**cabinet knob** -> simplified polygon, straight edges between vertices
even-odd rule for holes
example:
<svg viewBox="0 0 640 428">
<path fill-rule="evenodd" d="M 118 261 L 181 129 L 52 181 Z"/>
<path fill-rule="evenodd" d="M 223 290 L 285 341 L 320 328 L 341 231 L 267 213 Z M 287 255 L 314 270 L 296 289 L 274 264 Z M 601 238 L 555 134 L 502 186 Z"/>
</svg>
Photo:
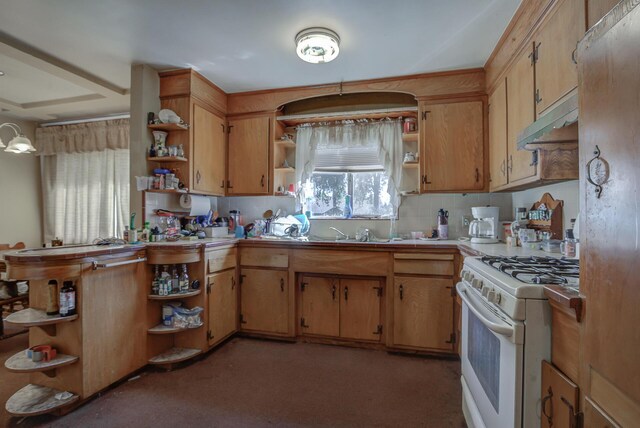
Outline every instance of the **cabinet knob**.
<svg viewBox="0 0 640 428">
<path fill-rule="evenodd" d="M 263 174 L 261 177 L 260 184 L 261 182 L 261 187 L 264 187 L 265 185 L 264 180 L 265 182 L 265 177 Z"/>
<path fill-rule="evenodd" d="M 221 186 L 219 187 L 224 188 L 225 181 L 223 180 L 222 179 Z"/>
<path fill-rule="evenodd" d="M 480 173 L 478 168 L 476 168 L 475 171 L 475 178 L 476 182 L 479 182 L 480 180 Z"/>
<path fill-rule="evenodd" d="M 201 174 L 199 170 L 197 170 L 196 175 L 196 183 L 200 183 L 201 178 Z"/>
<path fill-rule="evenodd" d="M 399 289 L 399 296 L 400 300 L 403 300 L 403 286 L 404 285 L 400 284 Z"/>
<path fill-rule="evenodd" d="M 284 292 L 284 280 L 282 277 L 280 280 L 280 284 L 281 292 Z"/>
<path fill-rule="evenodd" d="M 348 300 L 348 288 L 346 285 L 344 288 L 344 297 L 345 301 Z"/>
<path fill-rule="evenodd" d="M 336 298 L 336 294 L 337 288 L 335 284 L 332 287 L 332 300 L 335 300 Z"/>
</svg>

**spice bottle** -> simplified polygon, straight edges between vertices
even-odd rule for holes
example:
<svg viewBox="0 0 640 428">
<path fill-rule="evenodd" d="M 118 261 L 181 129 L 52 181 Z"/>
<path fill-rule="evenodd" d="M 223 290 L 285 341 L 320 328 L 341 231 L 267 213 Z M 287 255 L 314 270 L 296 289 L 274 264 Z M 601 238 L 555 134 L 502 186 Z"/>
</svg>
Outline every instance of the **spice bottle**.
<svg viewBox="0 0 640 428">
<path fill-rule="evenodd" d="M 64 281 L 63 286 L 60 290 L 59 296 L 60 306 L 59 311 L 61 316 L 70 316 L 76 314 L 76 289 L 72 281 Z"/>
<path fill-rule="evenodd" d="M 183 293 L 189 291 L 189 278 L 186 264 L 182 264 L 182 272 L 179 279 L 179 291 Z"/>
<path fill-rule="evenodd" d="M 50 316 L 56 315 L 59 313 L 58 298 L 58 284 L 56 280 L 50 280 L 48 283 L 48 297 L 46 310 L 46 314 Z"/>
</svg>

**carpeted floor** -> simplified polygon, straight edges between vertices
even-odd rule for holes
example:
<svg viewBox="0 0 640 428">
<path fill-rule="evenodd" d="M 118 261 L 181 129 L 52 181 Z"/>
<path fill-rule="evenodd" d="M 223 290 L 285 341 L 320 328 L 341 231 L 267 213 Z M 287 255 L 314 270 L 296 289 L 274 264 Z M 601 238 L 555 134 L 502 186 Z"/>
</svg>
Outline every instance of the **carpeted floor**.
<svg viewBox="0 0 640 428">
<path fill-rule="evenodd" d="M 378 351 L 304 343 L 287 343 L 236 338 L 202 359 L 187 366 L 170 372 L 147 370 L 140 377 L 113 388 L 64 417 L 43 416 L 24 419 L 9 418 L 3 408 L 4 425 L 22 427 L 41 426 L 64 427 L 147 427 L 316 426 L 347 427 L 356 426 L 421 427 L 465 427 L 461 409 L 461 393 L 458 361 L 396 355 Z M 25 383 L 11 379 L 12 391 L 3 381 L 10 376 L 18 376 L 5 371 L 2 375 L 2 401 Z M 15 351 L 0 355 L 5 359 Z"/>
</svg>

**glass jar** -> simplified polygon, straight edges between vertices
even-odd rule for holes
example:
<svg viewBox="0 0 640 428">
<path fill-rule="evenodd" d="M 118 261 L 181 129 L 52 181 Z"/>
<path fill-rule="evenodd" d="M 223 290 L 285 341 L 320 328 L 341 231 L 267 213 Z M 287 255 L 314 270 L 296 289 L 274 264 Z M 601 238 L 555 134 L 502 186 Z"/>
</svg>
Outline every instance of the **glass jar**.
<svg viewBox="0 0 640 428">
<path fill-rule="evenodd" d="M 404 119 L 403 128 L 403 132 L 406 133 L 411 133 L 416 132 L 417 128 L 416 124 L 417 126 L 416 118 L 410 117 Z"/>
</svg>

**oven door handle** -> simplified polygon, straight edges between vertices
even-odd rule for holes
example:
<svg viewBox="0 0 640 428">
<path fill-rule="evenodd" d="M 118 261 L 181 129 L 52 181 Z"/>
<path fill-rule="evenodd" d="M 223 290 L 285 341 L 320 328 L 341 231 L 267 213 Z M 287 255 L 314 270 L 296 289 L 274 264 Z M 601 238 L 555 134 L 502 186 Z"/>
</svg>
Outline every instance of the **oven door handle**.
<svg viewBox="0 0 640 428">
<path fill-rule="evenodd" d="M 492 331 L 503 336 L 510 337 L 514 335 L 514 328 L 510 326 L 493 322 L 490 318 L 497 319 L 496 317 L 484 308 L 479 308 L 473 303 L 469 297 L 467 297 L 465 286 L 461 281 L 456 286 L 456 290 L 462 301 L 466 304 L 470 311 L 474 313 L 482 322 L 484 325 Z"/>
</svg>

